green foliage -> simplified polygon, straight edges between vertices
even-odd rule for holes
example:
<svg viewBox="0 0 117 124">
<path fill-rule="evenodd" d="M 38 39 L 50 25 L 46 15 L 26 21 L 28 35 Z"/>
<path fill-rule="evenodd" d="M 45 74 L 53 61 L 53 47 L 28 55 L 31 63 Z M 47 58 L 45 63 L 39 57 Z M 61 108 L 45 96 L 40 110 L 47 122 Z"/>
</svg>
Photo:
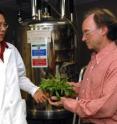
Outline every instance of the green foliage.
<svg viewBox="0 0 117 124">
<path fill-rule="evenodd" d="M 54 77 L 51 77 L 47 79 L 42 79 L 40 86 L 38 87 L 42 88 L 40 89 L 47 93 L 49 93 L 50 96 L 56 96 L 59 100 L 61 96 L 64 96 L 71 97 L 75 95 L 75 91 L 74 93 L 72 86 L 67 83 L 66 84 L 67 80 L 66 78 L 61 78 L 58 76 Z"/>
</svg>

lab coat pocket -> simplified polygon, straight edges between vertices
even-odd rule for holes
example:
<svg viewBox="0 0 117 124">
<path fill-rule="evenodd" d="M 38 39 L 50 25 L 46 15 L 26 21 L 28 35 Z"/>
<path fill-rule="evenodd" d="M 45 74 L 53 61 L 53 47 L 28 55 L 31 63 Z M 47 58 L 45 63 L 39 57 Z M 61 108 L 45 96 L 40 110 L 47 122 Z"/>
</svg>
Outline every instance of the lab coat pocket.
<svg viewBox="0 0 117 124">
<path fill-rule="evenodd" d="M 26 105 L 25 100 L 22 99 L 21 101 L 18 101 L 16 105 L 15 104 L 12 111 L 13 113 L 12 112 L 13 119 L 13 124 L 27 124 L 26 117 Z"/>
</svg>

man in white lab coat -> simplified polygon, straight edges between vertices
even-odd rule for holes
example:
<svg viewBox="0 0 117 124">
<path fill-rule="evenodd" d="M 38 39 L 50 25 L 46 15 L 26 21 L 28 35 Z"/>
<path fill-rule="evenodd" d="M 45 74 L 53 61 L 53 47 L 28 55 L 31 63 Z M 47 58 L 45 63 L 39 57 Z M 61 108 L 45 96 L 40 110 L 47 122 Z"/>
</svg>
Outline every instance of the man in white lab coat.
<svg viewBox="0 0 117 124">
<path fill-rule="evenodd" d="M 26 119 L 26 107 L 25 100 L 23 100 L 21 96 L 20 89 L 21 89 L 27 92 L 32 95 L 32 96 L 38 104 L 38 102 L 44 102 L 46 99 L 46 97 L 41 90 L 37 89 L 39 88 L 33 84 L 26 76 L 24 64 L 22 59 L 16 47 L 11 44 L 4 41 L 4 39 L 8 25 L 7 25 L 4 13 L 1 10 L 0 12 L 0 124 L 27 124 Z"/>
</svg>

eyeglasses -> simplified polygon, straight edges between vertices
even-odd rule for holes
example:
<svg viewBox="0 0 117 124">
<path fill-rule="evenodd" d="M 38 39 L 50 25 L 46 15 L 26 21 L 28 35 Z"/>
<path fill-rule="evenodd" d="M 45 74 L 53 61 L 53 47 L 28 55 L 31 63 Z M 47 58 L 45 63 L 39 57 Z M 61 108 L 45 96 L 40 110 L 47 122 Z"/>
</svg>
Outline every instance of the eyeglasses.
<svg viewBox="0 0 117 124">
<path fill-rule="evenodd" d="M 6 23 L 0 23 L 0 29 L 4 28 L 6 30 L 8 28 L 8 24 Z"/>
<path fill-rule="evenodd" d="M 93 32 L 97 30 L 97 28 L 93 30 L 87 30 L 83 32 L 83 36 L 87 36 L 86 37 L 88 36 Z"/>
</svg>

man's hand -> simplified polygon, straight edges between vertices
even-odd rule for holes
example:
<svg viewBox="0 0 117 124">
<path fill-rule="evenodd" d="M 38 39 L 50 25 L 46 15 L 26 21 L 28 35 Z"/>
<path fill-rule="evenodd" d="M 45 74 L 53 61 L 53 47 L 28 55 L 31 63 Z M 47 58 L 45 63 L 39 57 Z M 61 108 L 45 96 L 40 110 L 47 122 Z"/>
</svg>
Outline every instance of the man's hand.
<svg viewBox="0 0 117 124">
<path fill-rule="evenodd" d="M 79 94 L 80 87 L 80 83 L 71 82 L 67 82 L 68 84 L 72 86 L 74 91 L 78 94 Z"/>
<path fill-rule="evenodd" d="M 41 89 L 38 89 L 33 96 L 34 100 L 38 103 L 40 102 L 41 103 L 45 102 L 47 100 L 47 96 L 45 95 Z"/>
<path fill-rule="evenodd" d="M 63 97 L 62 96 L 60 100 L 58 100 L 56 96 L 52 96 L 52 97 L 48 99 L 49 104 L 50 104 L 57 107 L 63 106 L 63 102 L 62 101 Z"/>
</svg>

